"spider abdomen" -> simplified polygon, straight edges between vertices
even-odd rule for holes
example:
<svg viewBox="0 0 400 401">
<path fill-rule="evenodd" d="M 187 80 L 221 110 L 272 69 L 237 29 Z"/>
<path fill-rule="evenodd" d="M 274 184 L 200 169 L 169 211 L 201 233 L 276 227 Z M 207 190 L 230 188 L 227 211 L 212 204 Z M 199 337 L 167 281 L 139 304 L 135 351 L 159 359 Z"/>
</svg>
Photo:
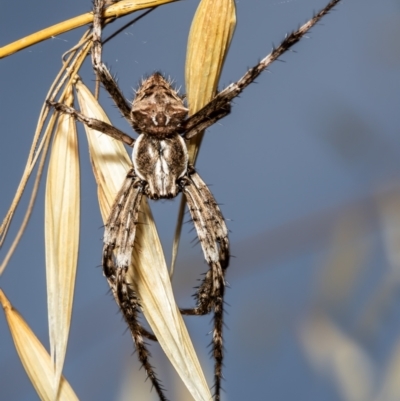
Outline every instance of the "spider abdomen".
<svg viewBox="0 0 400 401">
<path fill-rule="evenodd" d="M 151 135 L 145 134 L 141 134 L 134 144 L 132 156 L 134 170 L 138 177 L 147 183 L 146 195 L 152 199 L 167 198 L 172 198 L 178 195 L 179 189 L 177 181 L 184 176 L 187 170 L 188 158 L 186 145 L 182 137 L 177 134 L 171 136 L 160 140 Z"/>
</svg>

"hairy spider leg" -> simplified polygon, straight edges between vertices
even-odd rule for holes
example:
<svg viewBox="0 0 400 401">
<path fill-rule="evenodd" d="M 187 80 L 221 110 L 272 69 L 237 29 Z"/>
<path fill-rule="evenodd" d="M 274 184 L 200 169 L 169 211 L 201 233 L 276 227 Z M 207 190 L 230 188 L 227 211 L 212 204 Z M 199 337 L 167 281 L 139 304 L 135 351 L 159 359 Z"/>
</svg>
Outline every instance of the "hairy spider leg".
<svg viewBox="0 0 400 401">
<path fill-rule="evenodd" d="M 189 210 L 201 244 L 205 258 L 210 268 L 196 294 L 197 306 L 192 309 L 181 309 L 181 313 L 187 315 L 204 315 L 210 313 L 214 308 L 214 325 L 212 341 L 213 355 L 215 360 L 214 379 L 215 400 L 220 401 L 220 396 L 224 350 L 223 345 L 223 324 L 225 281 L 225 271 L 229 263 L 229 247 L 228 230 L 218 204 L 208 188 L 195 170 L 191 167 L 185 182 L 181 189 L 185 195 Z"/>
<path fill-rule="evenodd" d="M 256 65 L 248 70 L 239 80 L 231 84 L 221 91 L 206 105 L 196 113 L 187 119 L 184 123 L 182 129 L 185 133 L 183 135 L 185 139 L 190 139 L 225 116 L 230 113 L 230 102 L 240 94 L 249 84 L 253 83 L 258 76 L 282 55 L 303 38 L 305 34 L 333 9 L 341 0 L 331 0 L 327 5 L 297 30 L 292 32 L 286 36 L 284 40 Z"/>
<path fill-rule="evenodd" d="M 93 19 L 93 44 L 91 53 L 92 55 L 92 64 L 95 72 L 100 81 L 103 85 L 114 101 L 119 110 L 129 123 L 131 123 L 131 108 L 129 103 L 125 98 L 116 81 L 111 74 L 104 63 L 102 61 L 102 44 L 101 40 L 102 32 L 103 18 L 102 16 L 104 8 L 105 0 L 94 0 Z"/>
<path fill-rule="evenodd" d="M 143 336 L 156 341 L 156 337 L 141 326 L 138 320 L 140 309 L 139 301 L 126 274 L 130 263 L 131 255 L 134 244 L 139 211 L 144 190 L 144 184 L 137 178 L 132 168 L 128 173 L 111 209 L 105 228 L 103 252 L 103 271 L 116 301 L 131 332 L 138 354 L 139 359 L 159 396 L 160 400 L 167 401 L 162 385 L 149 361 L 150 353 L 147 348 Z M 117 254 L 115 262 L 113 256 Z"/>
<path fill-rule="evenodd" d="M 138 354 L 139 359 L 152 383 L 161 401 L 167 401 L 162 385 L 149 361 L 150 354 L 143 339 L 143 335 L 147 332 L 142 328 L 138 320 L 138 304 L 137 297 L 131 285 L 127 280 L 126 272 L 129 266 L 130 255 L 126 258 L 126 252 L 132 252 L 136 230 L 138 215 L 144 188 L 138 180 L 132 169 L 128 174 L 113 206 L 106 224 L 103 253 L 103 267 L 105 275 L 116 300 L 130 329 Z M 110 95 L 125 118 L 131 123 L 131 110 L 129 105 L 111 74 L 101 60 L 102 48 L 101 40 L 102 26 L 102 16 L 105 0 L 94 0 L 94 7 L 92 61 L 94 69 L 101 82 Z M 114 249 L 118 249 L 116 262 L 116 267 L 113 260 Z M 129 226 L 125 228 L 125 221 L 129 221 Z M 125 257 L 117 256 L 124 255 Z"/>
<path fill-rule="evenodd" d="M 47 100 L 47 104 L 52 107 L 56 110 L 62 113 L 67 114 L 88 127 L 92 129 L 103 133 L 132 147 L 134 146 L 135 139 L 131 137 L 117 128 L 101 120 L 93 118 L 87 117 L 75 109 L 66 105 L 62 103 Z"/>
</svg>

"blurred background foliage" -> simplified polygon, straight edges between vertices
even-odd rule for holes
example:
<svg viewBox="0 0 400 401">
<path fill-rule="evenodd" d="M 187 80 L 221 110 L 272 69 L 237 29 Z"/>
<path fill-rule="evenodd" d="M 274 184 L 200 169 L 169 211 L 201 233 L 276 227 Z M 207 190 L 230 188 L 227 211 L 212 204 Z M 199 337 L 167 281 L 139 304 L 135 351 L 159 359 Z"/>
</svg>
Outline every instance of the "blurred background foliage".
<svg viewBox="0 0 400 401">
<path fill-rule="evenodd" d="M 233 114 L 207 132 L 198 160 L 198 170 L 210 187 L 230 222 L 233 259 L 228 275 L 225 377 L 225 400 L 390 401 L 400 400 L 400 320 L 399 316 L 400 240 L 400 137 L 399 133 L 400 2 L 396 0 L 349 0 L 344 2 L 289 54 L 281 58 L 287 63 L 276 63 L 234 103 Z M 102 229 L 85 143 L 81 140 L 82 178 L 82 237 L 72 329 L 64 373 L 81 400 L 148 400 L 150 387 L 138 365 L 130 339 L 100 270 L 94 267 L 100 262 Z M 75 43 L 81 32 L 72 32 L 1 60 L 0 112 L 3 144 L 0 150 L 0 216 L 6 213 L 22 171 L 39 110 L 48 88 L 60 66 L 60 55 Z M 141 76 L 159 69 L 175 78 L 178 86 L 183 82 L 186 37 L 197 2 L 190 0 L 161 8 L 120 35 L 105 48 L 106 61 L 118 78 L 128 97 Z M 249 0 L 238 2 L 238 25 L 222 76 L 220 88 L 236 80 L 290 30 L 298 26 L 324 5 L 326 0 Z M 43 190 L 29 226 L 18 251 L 0 280 L 1 286 L 44 344 L 48 344 L 47 333 L 43 243 Z M 0 46 L 59 21 L 90 10 L 90 1 L 51 2 L 44 0 L 31 3 L 20 0 L 5 4 L 0 17 Z M 4 319 L 0 319 L 0 396 L 6 400 L 34 400 L 36 396 L 18 360 Z M 185 225 L 174 281 L 179 305 L 188 305 L 199 275 L 206 270 L 200 248 L 191 243 L 195 236 Z M 178 201 L 151 203 L 167 257 L 169 259 Z M 205 350 L 209 341 L 210 317 L 186 319 L 200 357 L 211 379 L 212 363 Z M 155 345 L 152 356 L 173 401 L 189 398 L 161 351 Z M 129 133 L 129 128 L 103 93 L 101 100 L 115 125 Z M 94 80 L 88 61 L 81 74 L 88 86 Z M 111 33 L 123 20 L 106 29 Z"/>
</svg>

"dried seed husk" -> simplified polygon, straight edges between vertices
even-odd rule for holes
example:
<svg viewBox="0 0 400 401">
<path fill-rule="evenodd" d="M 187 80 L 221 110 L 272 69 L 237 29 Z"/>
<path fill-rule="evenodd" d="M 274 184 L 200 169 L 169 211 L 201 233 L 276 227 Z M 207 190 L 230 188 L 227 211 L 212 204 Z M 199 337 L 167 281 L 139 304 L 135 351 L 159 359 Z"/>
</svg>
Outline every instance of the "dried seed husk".
<svg viewBox="0 0 400 401">
<path fill-rule="evenodd" d="M 183 320 L 174 299 L 170 280 L 168 274 L 162 249 L 151 213 L 146 200 L 143 197 L 140 216 L 141 220 L 138 224 L 132 258 L 133 262 L 128 274 L 132 284 L 139 297 L 143 312 L 161 346 L 196 401 L 197 400 L 209 401 L 212 397 Z M 85 127 L 88 138 L 92 164 L 98 187 L 99 202 L 103 220 L 106 220 L 115 197 L 122 184 L 128 170 L 131 166 L 131 162 L 121 142 L 115 140 L 103 134 Z M 79 103 L 82 113 L 89 117 L 100 119 L 109 123 L 108 119 L 101 107 L 88 89 L 79 81 L 76 85 Z"/>
<path fill-rule="evenodd" d="M 311 364 L 318 373 L 325 371 L 329 371 L 335 379 L 338 388 L 345 400 L 358 401 L 370 399 L 378 400 L 371 397 L 374 389 L 373 385 L 374 381 L 374 366 L 373 362 L 368 354 L 363 348 L 352 336 L 347 333 L 327 315 L 321 311 L 317 311 L 311 318 L 305 320 L 302 325 L 300 333 L 300 338 L 303 344 L 303 349 Z M 395 400 L 398 398 L 385 398 L 385 400 Z"/>
<path fill-rule="evenodd" d="M 0 228 L 0 248 L 4 241 L 16 209 L 20 201 L 33 170 L 40 155 L 41 159 L 36 174 L 35 183 L 31 195 L 29 205 L 22 223 L 16 237 L 13 242 L 0 266 L 0 275 L 1 275 L 16 248 L 29 220 L 36 197 L 37 189 L 39 186 L 41 175 L 49 146 L 50 139 L 56 119 L 56 114 L 52 114 L 46 127 L 45 123 L 50 110 L 49 106 L 45 103 L 40 111 L 38 122 L 23 174 L 10 207 L 4 218 Z M 78 43 L 73 49 L 69 51 L 69 55 L 65 57 L 64 64 L 52 84 L 45 98 L 54 100 L 57 94 L 61 93 L 59 101 L 63 103 L 66 89 L 62 90 L 65 81 L 69 80 L 67 87 L 71 82 L 82 64 L 91 46 L 88 42 L 88 32 L 86 32 Z"/>
<path fill-rule="evenodd" d="M 80 191 L 79 152 L 75 121 L 67 115 L 61 114 L 58 119 L 55 130 L 48 170 L 45 199 L 45 243 L 46 265 L 47 291 L 49 326 L 50 350 L 55 369 L 54 374 L 54 390 L 56 394 L 59 385 L 66 352 L 71 319 L 79 246 Z M 73 102 L 72 89 L 70 85 L 65 100 L 66 105 L 72 106 Z"/>
<path fill-rule="evenodd" d="M 189 114 L 194 114 L 210 101 L 215 95 L 223 65 L 232 39 L 236 24 L 236 13 L 234 0 L 202 0 L 199 5 L 192 23 L 188 41 L 185 71 L 186 92 L 189 109 Z M 190 141 L 189 148 L 190 161 L 194 163 L 201 140 L 202 135 L 198 135 Z"/>
<path fill-rule="evenodd" d="M 0 303 L 2 304 L 12 337 L 17 351 L 21 361 L 27 374 L 39 396 L 42 401 L 74 401 L 78 401 L 78 398 L 65 378 L 61 376 L 57 398 L 55 398 L 53 383 L 53 364 L 50 356 L 44 347 L 18 312 L 10 303 L 1 289 L 0 292 Z"/>
<path fill-rule="evenodd" d="M 224 62 L 233 36 L 236 24 L 236 12 L 234 0 L 202 0 L 197 9 L 191 27 L 188 41 L 185 71 L 186 92 L 190 115 L 195 113 L 212 100 L 215 95 Z M 174 237 L 170 273 L 172 277 L 178 251 L 185 206 L 185 200 L 182 196 Z M 199 149 L 204 133 L 201 133 L 189 140 L 188 145 L 189 160 L 191 164 L 195 164 Z"/>
</svg>

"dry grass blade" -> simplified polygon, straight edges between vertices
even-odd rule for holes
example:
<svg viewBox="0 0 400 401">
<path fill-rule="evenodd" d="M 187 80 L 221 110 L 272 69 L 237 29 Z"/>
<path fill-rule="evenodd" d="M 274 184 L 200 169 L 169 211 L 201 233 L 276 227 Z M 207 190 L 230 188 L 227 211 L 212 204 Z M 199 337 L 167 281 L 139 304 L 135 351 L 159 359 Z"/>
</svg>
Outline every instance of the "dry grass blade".
<svg viewBox="0 0 400 401">
<path fill-rule="evenodd" d="M 347 335 L 325 315 L 317 314 L 304 322 L 301 333 L 301 339 L 303 343 L 304 349 L 311 362 L 319 373 L 324 370 L 335 378 L 345 400 L 350 401 L 361 401 L 368 400 L 372 391 L 374 368 L 373 364 L 368 355 L 351 337 Z"/>
<path fill-rule="evenodd" d="M 6 57 L 16 52 L 40 42 L 61 34 L 80 27 L 89 24 L 93 21 L 93 14 L 90 12 L 65 21 L 37 32 L 0 48 L 0 58 Z M 106 18 L 115 18 L 123 16 L 142 9 L 156 7 L 165 4 L 177 1 L 178 0 L 123 0 L 108 7 L 104 14 Z"/>
<path fill-rule="evenodd" d="M 45 202 L 45 239 L 47 290 L 49 323 L 50 352 L 55 367 L 54 378 L 54 388 L 55 394 L 59 385 L 66 352 L 71 319 L 79 245 L 80 193 L 79 151 L 75 121 L 67 115 L 60 115 L 55 131 L 48 171 Z M 70 85 L 64 102 L 69 105 L 73 104 L 72 89 Z"/>
<path fill-rule="evenodd" d="M 400 193 L 398 189 L 387 193 L 379 194 L 377 198 L 377 204 L 381 229 L 382 242 L 389 268 L 385 273 L 370 295 L 358 323 L 359 329 L 366 333 L 376 333 L 382 320 L 382 316 L 385 316 L 388 307 L 397 297 L 400 280 L 400 216 Z"/>
<path fill-rule="evenodd" d="M 192 23 L 188 41 L 185 74 L 186 91 L 190 115 L 194 114 L 210 101 L 215 96 L 222 69 L 236 25 L 236 12 L 234 0 L 201 0 Z M 177 255 L 184 213 L 185 201 L 182 196 L 173 243 L 171 267 L 171 276 L 173 271 Z M 189 161 L 194 165 L 203 135 L 200 134 L 190 140 L 188 144 Z"/>
<path fill-rule="evenodd" d="M 397 343 L 391 353 L 389 359 L 389 363 L 386 370 L 383 375 L 383 383 L 378 395 L 374 400 L 377 401 L 396 401 L 400 399 L 400 385 L 399 381 L 400 369 L 400 342 L 398 338 Z"/>
<path fill-rule="evenodd" d="M 316 303 L 330 310 L 338 310 L 346 307 L 360 278 L 364 272 L 366 265 L 365 261 L 367 257 L 369 249 L 368 242 L 364 240 L 367 229 L 363 215 L 355 210 L 350 211 L 338 218 L 334 228 L 328 256 L 323 269 L 321 269 L 321 280 L 319 285 Z"/>
<path fill-rule="evenodd" d="M 38 148 L 36 150 L 35 145 L 36 141 L 34 140 L 31 148 L 31 152 L 35 153 L 33 160 L 28 160 L 27 164 L 11 206 L 5 217 L 1 226 L 0 227 L 0 248 L 5 238 L 13 216 L 24 191 L 25 187 L 40 154 L 41 156 L 29 202 L 23 220 L 17 233 L 0 266 L 0 276 L 2 275 L 24 232 L 32 212 L 40 182 L 46 158 L 50 140 L 50 136 L 51 126 L 49 125 L 44 134 Z"/>
<path fill-rule="evenodd" d="M 0 276 L 6 267 L 22 236 L 30 217 L 37 194 L 51 136 L 56 119 L 55 113 L 50 118 L 45 128 L 45 123 L 49 113 L 49 108 L 45 103 L 40 113 L 38 121 L 31 147 L 27 160 L 24 172 L 11 205 L 0 227 L 0 248 L 6 236 L 13 217 L 19 203 L 26 187 L 28 181 L 36 165 L 38 158 L 41 156 L 35 179 L 34 187 L 31 193 L 29 204 L 19 230 L 0 266 Z M 90 48 L 91 44 L 88 40 L 87 33 L 85 33 L 82 39 L 68 57 L 48 92 L 46 98 L 52 99 L 61 91 L 60 100 L 63 101 L 65 95 L 65 91 L 60 90 L 67 79 L 71 82 L 70 74 L 73 75 L 78 71 Z"/>
<path fill-rule="evenodd" d="M 122 185 L 124 179 L 128 170 L 131 166 L 131 161 L 122 143 L 99 132 L 93 130 L 85 126 L 89 147 L 93 170 L 98 187 L 98 195 L 102 217 L 104 221 L 106 220 L 116 194 Z M 93 117 L 110 123 L 109 119 L 97 101 L 87 87 L 79 80 L 76 84 L 77 97 L 82 113 L 88 117 Z"/>
<path fill-rule="evenodd" d="M 212 99 L 215 95 L 223 65 L 225 60 L 236 25 L 236 17 L 235 2 L 232 0 L 202 0 L 197 10 L 191 26 L 188 43 L 185 71 L 186 92 L 189 108 L 189 115 L 193 114 L 199 110 Z M 190 143 L 188 147 L 191 163 L 194 163 L 201 139 L 199 134 Z"/>
<path fill-rule="evenodd" d="M 381 220 L 383 240 L 392 275 L 391 279 L 394 285 L 398 285 L 400 278 L 400 216 L 400 192 L 397 191 L 392 194 L 380 197 L 378 203 Z"/>
<path fill-rule="evenodd" d="M 209 401 L 212 397 L 208 387 L 183 320 L 174 299 L 171 285 L 162 249 L 151 213 L 144 198 L 141 209 L 141 220 L 142 224 L 138 224 L 133 255 L 133 261 L 129 274 L 130 279 L 140 299 L 144 314 L 160 344 L 195 400 Z M 99 202 L 103 220 L 107 218 L 110 208 L 131 164 L 130 160 L 122 144 L 107 136 L 85 127 L 88 138 L 92 164 L 98 187 Z M 110 122 L 101 107 L 90 92 L 82 83 L 78 82 L 76 86 L 81 110 L 84 115 Z"/>
<path fill-rule="evenodd" d="M 61 116 L 56 129 L 52 155 L 49 166 L 46 197 L 46 221 L 45 225 L 46 239 L 46 257 L 48 293 L 48 307 L 50 342 L 53 367 L 52 371 L 54 400 L 60 384 L 62 369 L 64 363 L 70 324 L 77 260 L 79 236 L 79 165 L 77 139 L 73 120 L 65 116 Z M 41 111 L 33 142 L 24 173 L 12 204 L 1 227 L 1 234 L 3 240 L 13 215 L 21 197 L 27 181 L 40 155 L 41 157 L 29 205 L 19 231 L 0 268 L 0 273 L 5 268 L 23 233 L 30 216 L 36 196 L 45 162 L 48 148 L 57 116 L 53 113 L 44 129 L 46 119 L 49 112 L 48 106 L 44 105 Z M 61 91 L 60 99 L 65 99 L 65 92 L 69 87 L 69 92 L 67 101 L 72 104 L 71 86 L 66 84 L 66 89 L 60 91 L 66 80 L 79 68 L 89 49 L 86 33 L 82 40 L 66 61 L 51 87 L 47 96 L 53 98 Z M 69 72 L 65 71 L 69 66 Z"/>
<path fill-rule="evenodd" d="M 41 400 L 46 401 L 54 401 L 53 380 L 53 365 L 50 356 L 19 313 L 12 306 L 4 294 L 0 289 L 0 303 L 2 304 L 14 343 L 22 363 Z M 78 399 L 71 387 L 64 377 L 61 377 L 57 401 L 77 401 Z"/>
</svg>

